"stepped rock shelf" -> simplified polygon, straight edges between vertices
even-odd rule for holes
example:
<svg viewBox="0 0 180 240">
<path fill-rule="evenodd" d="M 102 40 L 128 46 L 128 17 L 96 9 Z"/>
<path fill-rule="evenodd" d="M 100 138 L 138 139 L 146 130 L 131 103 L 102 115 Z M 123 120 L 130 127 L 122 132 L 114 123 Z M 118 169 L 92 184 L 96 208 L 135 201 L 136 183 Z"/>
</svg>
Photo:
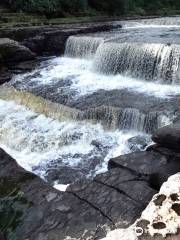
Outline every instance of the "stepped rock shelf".
<svg viewBox="0 0 180 240">
<path fill-rule="evenodd" d="M 180 168 L 180 65 L 180 17 L 173 18 L 145 19 L 134 21 L 120 21 L 105 23 L 78 24 L 55 26 L 0 28 L 0 112 L 0 240 L 118 240 L 180 240 L 179 230 L 180 220 L 179 212 L 180 200 L 179 176 Z M 63 184 L 68 186 L 65 192 L 55 189 Z"/>
</svg>

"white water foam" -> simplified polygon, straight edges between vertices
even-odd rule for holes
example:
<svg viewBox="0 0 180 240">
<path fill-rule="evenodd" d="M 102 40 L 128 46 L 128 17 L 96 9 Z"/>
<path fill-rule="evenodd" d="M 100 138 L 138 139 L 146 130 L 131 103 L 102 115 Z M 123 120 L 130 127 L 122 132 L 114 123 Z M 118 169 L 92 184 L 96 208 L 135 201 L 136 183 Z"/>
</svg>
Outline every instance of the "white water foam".
<svg viewBox="0 0 180 240">
<path fill-rule="evenodd" d="M 32 171 L 42 177 L 44 177 L 48 164 L 49 164 L 57 159 L 62 158 L 61 163 L 64 166 L 71 166 L 76 167 L 80 164 L 82 168 L 87 165 L 86 160 L 89 153 L 89 160 L 93 161 L 93 157 L 101 155 L 106 150 L 105 161 L 109 158 L 121 154 L 128 153 L 130 150 L 127 144 L 127 140 L 138 133 L 127 133 L 120 131 L 111 132 L 109 131 L 105 131 L 100 124 L 96 125 L 78 122 L 74 123 L 70 122 L 61 122 L 48 118 L 43 115 L 38 115 L 24 107 L 11 102 L 0 100 L 0 146 L 12 156 L 16 159 L 19 164 L 27 170 Z M 101 163 L 95 167 L 97 171 L 105 165 Z M 96 147 L 96 144 L 92 144 L 93 140 L 100 145 L 101 151 Z"/>
<path fill-rule="evenodd" d="M 180 85 L 168 85 L 150 82 L 140 80 L 133 78 L 127 77 L 120 75 L 112 76 L 114 75 L 108 75 L 108 76 L 96 73 L 92 71 L 92 61 L 88 60 L 67 58 L 63 57 L 59 57 L 52 60 L 48 61 L 48 67 L 43 68 L 37 70 L 32 73 L 17 76 L 11 84 L 18 81 L 22 83 L 24 78 L 24 84 L 26 84 L 26 79 L 34 74 L 35 74 L 29 81 L 33 84 L 40 85 L 50 85 L 56 82 L 64 80 L 71 80 L 73 84 L 69 87 L 76 91 L 78 95 L 86 95 L 91 94 L 101 89 L 106 90 L 127 89 L 132 92 L 144 93 L 150 95 L 161 98 L 165 98 L 180 94 Z M 38 71 L 38 76 L 34 73 Z M 26 87 L 22 84 L 21 88 Z"/>
</svg>

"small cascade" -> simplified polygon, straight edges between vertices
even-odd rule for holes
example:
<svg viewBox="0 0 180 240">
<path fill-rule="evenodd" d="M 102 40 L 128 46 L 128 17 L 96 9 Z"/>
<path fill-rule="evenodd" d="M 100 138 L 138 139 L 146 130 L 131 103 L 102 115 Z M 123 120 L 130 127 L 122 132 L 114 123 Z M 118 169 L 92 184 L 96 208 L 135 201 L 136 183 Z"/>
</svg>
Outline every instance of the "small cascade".
<svg viewBox="0 0 180 240">
<path fill-rule="evenodd" d="M 143 113 L 139 110 L 134 108 L 120 108 L 108 106 L 104 106 L 93 108 L 89 108 L 83 111 L 73 108 L 68 107 L 57 103 L 52 102 L 43 98 L 43 97 L 36 96 L 31 93 L 23 91 L 19 91 L 13 88 L 3 87 L 0 90 L 0 99 L 7 100 L 12 100 L 21 105 L 25 106 L 29 108 L 33 111 L 39 114 L 43 114 L 48 117 L 61 121 L 71 121 L 75 122 L 80 121 L 92 123 L 94 124 L 101 123 L 103 127 L 109 130 L 123 130 L 138 131 L 146 133 L 151 133 L 160 127 L 161 127 L 170 123 L 174 116 L 174 113 L 168 112 L 150 112 L 147 114 Z"/>
<path fill-rule="evenodd" d="M 47 100 L 40 96 L 33 95 L 33 94 L 29 92 L 16 90 L 15 88 L 11 87 L 1 87 L 0 90 L 0 99 L 6 100 L 9 101 L 13 101 L 20 105 L 26 106 L 27 107 L 33 111 L 39 114 L 43 114 L 48 117 L 59 120 L 60 121 L 72 120 L 72 121 L 77 119 L 78 111 L 78 110 Z"/>
<path fill-rule="evenodd" d="M 121 74 L 126 75 L 140 79 L 143 79 L 151 81 L 157 81 L 165 84 L 180 83 L 180 45 L 149 44 L 127 43 L 122 44 L 114 43 L 105 43 L 100 46 L 97 51 L 95 57 L 93 65 L 94 70 L 106 74 Z"/>
<path fill-rule="evenodd" d="M 78 117 L 79 120 L 89 119 L 94 120 L 94 123 L 99 122 L 105 127 L 108 129 L 117 129 L 121 130 L 138 131 L 147 133 L 151 133 L 159 128 L 164 126 L 170 123 L 173 118 L 174 114 L 172 113 L 154 112 L 150 112 L 147 114 L 141 112 L 137 109 L 133 108 L 119 108 L 107 106 L 101 106 L 103 107 L 91 108 L 83 112 L 79 112 Z"/>
<path fill-rule="evenodd" d="M 103 40 L 102 38 L 82 36 L 83 37 L 81 37 L 72 36 L 68 38 L 66 45 L 65 52 L 65 56 L 69 57 L 82 58 L 89 58 L 93 57 L 96 52 L 97 49 L 102 42 L 103 44 Z"/>
</svg>

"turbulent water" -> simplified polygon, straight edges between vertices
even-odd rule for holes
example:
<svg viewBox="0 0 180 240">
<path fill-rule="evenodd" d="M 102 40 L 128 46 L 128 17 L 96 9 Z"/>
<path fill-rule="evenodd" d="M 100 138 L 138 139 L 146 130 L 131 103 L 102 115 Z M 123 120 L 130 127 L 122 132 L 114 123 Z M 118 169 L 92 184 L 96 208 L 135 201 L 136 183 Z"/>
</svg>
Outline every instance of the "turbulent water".
<svg viewBox="0 0 180 240">
<path fill-rule="evenodd" d="M 121 22 L 123 27 L 109 32 L 75 36 L 71 36 L 67 41 L 64 56 L 44 61 L 33 72 L 14 76 L 13 80 L 0 89 L 0 146 L 6 150 L 26 169 L 34 172 L 52 184 L 68 184 L 76 180 L 87 177 L 91 177 L 107 169 L 107 162 L 110 158 L 133 151 L 143 150 L 151 143 L 150 136 L 157 129 L 172 122 L 175 118 L 179 117 L 180 105 L 180 17 L 164 18 Z"/>
<path fill-rule="evenodd" d="M 0 100 L 0 145 L 16 159 L 21 166 L 30 171 L 32 171 L 51 182 L 59 181 L 60 183 L 67 184 L 71 182 L 73 177 L 77 179 L 87 175 L 90 177 L 94 175 L 97 171 L 103 170 L 104 166 L 104 160 L 107 161 L 108 159 L 130 151 L 130 148 L 128 147 L 127 140 L 135 135 L 135 133 L 129 133 L 118 131 L 111 132 L 104 131 L 101 125 L 95 125 L 77 122 L 60 122 L 51 118 L 48 118 L 43 115 L 37 114 L 20 105 L 10 102 Z M 70 173 L 70 177 L 60 171 L 65 169 Z"/>
</svg>

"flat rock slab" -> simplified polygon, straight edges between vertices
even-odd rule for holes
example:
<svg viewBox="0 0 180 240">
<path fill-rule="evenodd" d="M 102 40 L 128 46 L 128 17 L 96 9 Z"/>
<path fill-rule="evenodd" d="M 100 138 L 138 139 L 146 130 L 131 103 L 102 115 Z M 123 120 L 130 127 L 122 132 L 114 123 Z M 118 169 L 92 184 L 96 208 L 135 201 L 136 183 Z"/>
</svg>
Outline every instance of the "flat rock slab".
<svg viewBox="0 0 180 240">
<path fill-rule="evenodd" d="M 145 175 L 149 175 L 154 173 L 160 168 L 168 163 L 168 158 L 165 156 L 159 153 L 155 152 L 134 152 L 136 153 L 132 153 L 114 158 L 109 160 L 108 167 L 110 169 L 115 168 L 117 167 L 129 169 L 129 171 L 136 172 L 134 173 L 139 173 Z"/>
<path fill-rule="evenodd" d="M 120 193 L 120 194 L 124 194 L 125 196 L 139 204 L 139 206 L 143 206 L 143 204 L 145 208 L 149 202 L 154 194 L 157 192 L 149 186 L 148 182 L 143 179 L 139 174 L 135 174 L 126 169 L 116 168 L 117 169 L 112 169 L 112 170 L 100 175 L 95 176 L 95 181 L 109 187 L 114 189 Z"/>
<path fill-rule="evenodd" d="M 141 213 L 156 191 L 148 186 L 147 182 L 139 180 L 138 176 L 125 170 L 119 169 L 115 169 L 103 174 L 96 177 L 94 181 L 90 181 L 86 180 L 77 182 L 71 185 L 67 190 L 69 192 L 73 194 L 82 200 L 82 199 L 99 210 L 104 216 L 108 217 L 113 224 L 117 227 L 126 227 L 133 223 Z"/>
<path fill-rule="evenodd" d="M 109 160 L 108 167 L 110 169 L 119 168 L 124 170 L 125 169 L 130 172 L 136 174 L 138 174 L 140 178 L 146 180 L 153 189 L 159 190 L 162 185 L 171 175 L 175 174 L 180 171 L 180 156 L 174 152 L 168 149 L 156 145 L 149 148 L 148 151 L 142 152 L 138 152 L 132 153 L 114 158 Z"/>
</svg>

